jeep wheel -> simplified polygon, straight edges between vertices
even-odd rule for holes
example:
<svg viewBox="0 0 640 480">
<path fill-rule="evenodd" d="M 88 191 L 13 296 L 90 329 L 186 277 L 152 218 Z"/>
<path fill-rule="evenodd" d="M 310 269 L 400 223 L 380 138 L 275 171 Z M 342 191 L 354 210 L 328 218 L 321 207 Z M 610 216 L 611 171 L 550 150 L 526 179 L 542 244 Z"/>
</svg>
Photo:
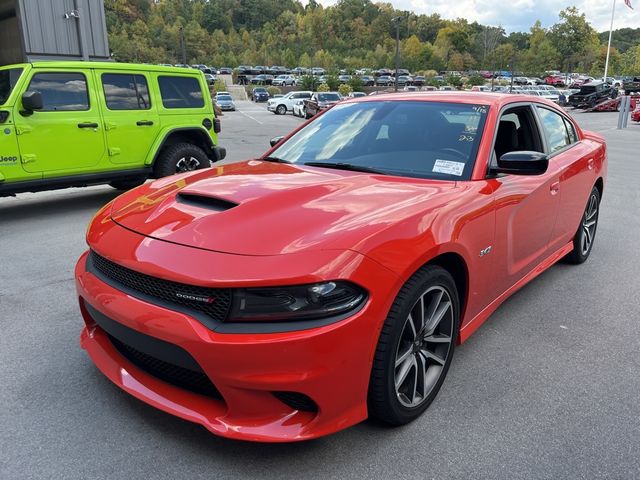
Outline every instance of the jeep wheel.
<svg viewBox="0 0 640 480">
<path fill-rule="evenodd" d="M 158 159 L 156 160 L 154 169 L 156 178 L 159 178 L 179 173 L 200 169 L 207 168 L 211 166 L 210 160 L 202 149 L 193 144 L 185 143 L 178 143 L 165 148 L 161 153 Z"/>
<path fill-rule="evenodd" d="M 284 115 L 287 113 L 287 109 L 285 105 L 278 105 L 278 107 L 276 109 L 276 113 L 280 115 Z"/>
</svg>

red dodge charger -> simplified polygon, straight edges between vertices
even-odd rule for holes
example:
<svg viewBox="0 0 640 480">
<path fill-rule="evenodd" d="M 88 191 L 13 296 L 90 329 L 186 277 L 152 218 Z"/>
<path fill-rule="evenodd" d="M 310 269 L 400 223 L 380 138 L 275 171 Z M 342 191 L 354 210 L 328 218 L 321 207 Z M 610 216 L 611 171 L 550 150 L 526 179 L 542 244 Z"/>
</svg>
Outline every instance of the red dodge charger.
<svg viewBox="0 0 640 480">
<path fill-rule="evenodd" d="M 456 344 L 464 342 L 507 297 L 562 258 L 574 264 L 586 261 L 593 246 L 607 166 L 605 142 L 601 136 L 581 130 L 565 112 L 544 99 L 515 95 L 445 92 L 441 93 L 381 95 L 340 103 L 281 139 L 272 140 L 273 148 L 260 158 L 161 179 L 127 192 L 99 210 L 86 233 L 89 249 L 77 262 L 76 275 L 80 307 L 85 323 L 80 342 L 95 364 L 113 383 L 141 400 L 167 412 L 202 425 L 217 435 L 253 441 L 290 441 L 310 439 L 338 431 L 372 416 L 394 426 L 415 420 L 435 398 L 449 369 Z"/>
</svg>

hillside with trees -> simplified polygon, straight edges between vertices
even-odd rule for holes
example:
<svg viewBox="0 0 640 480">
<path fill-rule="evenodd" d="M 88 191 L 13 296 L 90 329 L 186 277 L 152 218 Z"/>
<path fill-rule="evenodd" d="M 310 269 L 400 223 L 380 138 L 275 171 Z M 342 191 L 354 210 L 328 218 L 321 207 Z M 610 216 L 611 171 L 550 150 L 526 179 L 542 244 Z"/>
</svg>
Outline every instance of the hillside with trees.
<svg viewBox="0 0 640 480">
<path fill-rule="evenodd" d="M 395 52 L 395 25 L 392 19 L 401 15 L 400 29 L 402 66 L 413 71 L 440 70 L 506 70 L 515 65 L 515 70 L 533 75 L 549 70 L 576 71 L 602 75 L 606 53 L 606 34 L 599 34 L 574 6 L 560 12 L 558 22 L 549 28 L 543 28 L 538 20 L 527 32 L 506 33 L 500 26 L 488 26 L 462 19 L 446 20 L 437 14 L 423 15 L 397 10 L 390 3 L 374 3 L 369 0 L 340 0 L 333 6 L 325 7 L 313 0 L 304 5 L 296 0 L 105 0 L 110 46 L 115 60 L 160 63 L 180 63 L 180 27 L 184 28 L 188 64 L 201 63 L 218 66 L 257 65 L 316 66 L 326 68 L 379 68 L 392 66 Z M 614 33 L 610 69 L 612 75 L 640 73 L 640 29 L 621 29 Z"/>
</svg>

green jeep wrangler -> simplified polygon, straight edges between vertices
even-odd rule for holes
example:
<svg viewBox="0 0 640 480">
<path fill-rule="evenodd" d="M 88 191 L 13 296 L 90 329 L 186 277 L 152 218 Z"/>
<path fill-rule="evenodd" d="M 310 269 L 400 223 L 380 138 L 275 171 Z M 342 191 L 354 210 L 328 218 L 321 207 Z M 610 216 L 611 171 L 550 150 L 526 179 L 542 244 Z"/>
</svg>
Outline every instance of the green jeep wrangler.
<svg viewBox="0 0 640 480">
<path fill-rule="evenodd" d="M 132 188 L 150 178 L 158 178 L 181 172 L 209 167 L 211 163 L 225 158 L 225 149 L 217 146 L 217 134 L 220 130 L 219 119 L 215 118 L 211 97 L 203 73 L 194 69 L 99 62 L 64 62 L 50 61 L 0 67 L 0 197 L 17 193 L 107 183 L 118 189 Z"/>
</svg>

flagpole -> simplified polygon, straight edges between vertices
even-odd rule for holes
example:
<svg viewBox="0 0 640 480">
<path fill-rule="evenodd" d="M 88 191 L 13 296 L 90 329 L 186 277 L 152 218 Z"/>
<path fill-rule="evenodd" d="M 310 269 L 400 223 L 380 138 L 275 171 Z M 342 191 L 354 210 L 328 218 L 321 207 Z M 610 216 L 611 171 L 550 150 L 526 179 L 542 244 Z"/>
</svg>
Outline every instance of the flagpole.
<svg viewBox="0 0 640 480">
<path fill-rule="evenodd" d="M 616 0 L 613 0 L 613 4 L 611 17 L 610 30 L 609 34 L 607 51 L 605 65 L 604 76 L 603 81 L 605 81 L 606 83 L 607 78 L 609 61 L 610 55 L 612 35 L 615 9 Z"/>
</svg>

